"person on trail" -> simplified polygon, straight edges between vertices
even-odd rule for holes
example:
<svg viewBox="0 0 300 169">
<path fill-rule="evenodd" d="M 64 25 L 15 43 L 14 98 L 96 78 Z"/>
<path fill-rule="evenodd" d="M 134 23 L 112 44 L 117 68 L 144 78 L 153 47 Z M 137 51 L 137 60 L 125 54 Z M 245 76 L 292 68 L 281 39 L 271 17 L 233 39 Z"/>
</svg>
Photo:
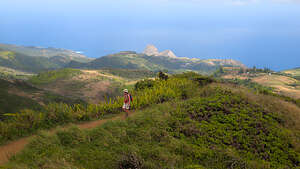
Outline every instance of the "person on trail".
<svg viewBox="0 0 300 169">
<path fill-rule="evenodd" d="M 123 90 L 124 94 L 124 102 L 123 107 L 122 107 L 126 114 L 125 117 L 129 117 L 128 116 L 130 112 L 130 107 L 132 99 L 131 95 L 128 93 L 128 89 L 125 89 Z"/>
</svg>

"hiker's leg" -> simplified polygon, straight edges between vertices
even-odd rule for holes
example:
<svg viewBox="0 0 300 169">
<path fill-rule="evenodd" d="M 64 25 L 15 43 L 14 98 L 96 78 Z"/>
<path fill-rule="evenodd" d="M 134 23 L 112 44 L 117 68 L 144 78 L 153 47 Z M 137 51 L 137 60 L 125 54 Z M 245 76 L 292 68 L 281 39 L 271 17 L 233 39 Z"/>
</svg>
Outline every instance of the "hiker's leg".
<svg viewBox="0 0 300 169">
<path fill-rule="evenodd" d="M 125 109 L 126 115 L 124 116 L 128 117 L 129 115 L 129 110 L 127 109 Z"/>
</svg>

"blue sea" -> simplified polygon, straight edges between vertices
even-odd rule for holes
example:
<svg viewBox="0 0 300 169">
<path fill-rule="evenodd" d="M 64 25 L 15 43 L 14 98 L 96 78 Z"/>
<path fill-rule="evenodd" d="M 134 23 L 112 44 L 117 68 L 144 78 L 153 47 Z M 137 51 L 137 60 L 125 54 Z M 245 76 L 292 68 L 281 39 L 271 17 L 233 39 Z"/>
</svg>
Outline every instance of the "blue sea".
<svg viewBox="0 0 300 169">
<path fill-rule="evenodd" d="M 113 1 L 103 0 L 99 1 L 93 0 L 47 0 L 43 1 L 31 0 L 2 0 L 0 4 L 0 43 L 4 43 L 31 46 L 64 48 L 82 52 L 89 57 L 98 57 L 124 50 L 130 50 L 141 52 L 147 44 L 153 44 L 161 50 L 171 49 L 177 56 L 192 57 L 205 59 L 209 58 L 236 59 L 249 66 L 266 67 L 276 70 L 281 70 L 300 66 L 300 4 L 296 2 L 274 1 L 242 1 L 213 1 L 209 3 L 199 0 L 154 0 L 150 1 L 140 0 L 117 0 Z"/>
</svg>

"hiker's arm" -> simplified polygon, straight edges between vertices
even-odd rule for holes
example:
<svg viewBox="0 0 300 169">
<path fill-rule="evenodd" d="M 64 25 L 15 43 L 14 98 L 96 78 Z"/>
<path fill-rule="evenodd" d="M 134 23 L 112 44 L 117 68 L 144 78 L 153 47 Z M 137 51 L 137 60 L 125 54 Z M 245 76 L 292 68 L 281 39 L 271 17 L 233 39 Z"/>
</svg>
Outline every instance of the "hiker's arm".
<svg viewBox="0 0 300 169">
<path fill-rule="evenodd" d="M 128 94 L 129 104 L 131 104 L 131 96 L 129 95 Z"/>
</svg>

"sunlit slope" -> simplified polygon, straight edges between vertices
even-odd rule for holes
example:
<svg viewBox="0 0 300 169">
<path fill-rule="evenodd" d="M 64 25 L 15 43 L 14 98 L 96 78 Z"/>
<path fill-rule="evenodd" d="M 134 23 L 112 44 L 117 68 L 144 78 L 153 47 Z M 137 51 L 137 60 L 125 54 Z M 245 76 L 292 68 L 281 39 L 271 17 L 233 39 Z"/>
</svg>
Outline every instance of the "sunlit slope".
<svg viewBox="0 0 300 169">
<path fill-rule="evenodd" d="M 252 82 L 255 82 L 264 86 L 270 87 L 274 89 L 275 92 L 280 94 L 298 99 L 300 98 L 300 81 L 295 78 L 288 76 L 280 74 L 272 73 L 271 74 L 267 73 L 257 73 L 253 74 L 248 74 L 250 75 L 245 74 L 241 75 L 233 74 L 228 74 L 223 76 L 223 78 L 228 79 L 235 79 L 248 80 Z"/>
<path fill-rule="evenodd" d="M 38 75 L 31 78 L 29 82 L 35 86 L 67 97 L 79 98 L 88 102 L 93 103 L 97 103 L 104 100 L 107 98 L 117 96 L 122 94 L 122 89 L 129 85 L 133 86 L 136 81 L 141 79 L 153 77 L 155 76 L 155 73 L 149 71 L 141 70 L 114 69 L 91 70 L 69 69 L 59 69 L 61 70 L 50 71 L 38 74 Z"/>
<path fill-rule="evenodd" d="M 0 66 L 14 69 L 22 71 L 31 72 L 37 73 L 42 71 L 63 68 L 64 66 L 72 61 L 76 61 L 80 63 L 84 63 L 93 60 L 85 56 L 77 53 L 73 51 L 62 49 L 48 48 L 30 47 L 11 45 L 4 44 L 0 44 Z"/>
<path fill-rule="evenodd" d="M 25 82 L 21 80 L 11 80 L 1 79 L 0 77 L 0 120 L 1 122 L 1 118 L 6 118 L 2 115 L 5 114 L 10 114 L 19 113 L 21 110 L 26 109 L 42 110 L 44 105 L 55 102 L 74 103 L 78 103 L 81 101 L 71 98 L 66 98 L 56 94 L 36 88 L 26 82 Z"/>
<path fill-rule="evenodd" d="M 100 127 L 90 130 L 80 130 L 76 128 L 60 131 L 54 134 L 40 134 L 24 151 L 13 158 L 5 167 L 12 168 L 116 168 L 179 168 L 247 168 L 251 169 L 276 168 L 298 168 L 300 163 L 300 155 L 299 134 L 300 128 L 300 109 L 292 103 L 286 102 L 277 97 L 269 95 L 256 94 L 246 88 L 230 84 L 217 82 L 213 83 L 211 79 L 193 74 L 172 76 L 166 81 L 151 82 L 138 89 L 134 105 L 136 116 L 124 121 L 109 122 Z"/>
<path fill-rule="evenodd" d="M 300 68 L 296 68 L 294 69 L 293 69 L 282 71 L 283 72 L 291 75 L 298 78 L 299 80 L 300 78 Z"/>
</svg>

